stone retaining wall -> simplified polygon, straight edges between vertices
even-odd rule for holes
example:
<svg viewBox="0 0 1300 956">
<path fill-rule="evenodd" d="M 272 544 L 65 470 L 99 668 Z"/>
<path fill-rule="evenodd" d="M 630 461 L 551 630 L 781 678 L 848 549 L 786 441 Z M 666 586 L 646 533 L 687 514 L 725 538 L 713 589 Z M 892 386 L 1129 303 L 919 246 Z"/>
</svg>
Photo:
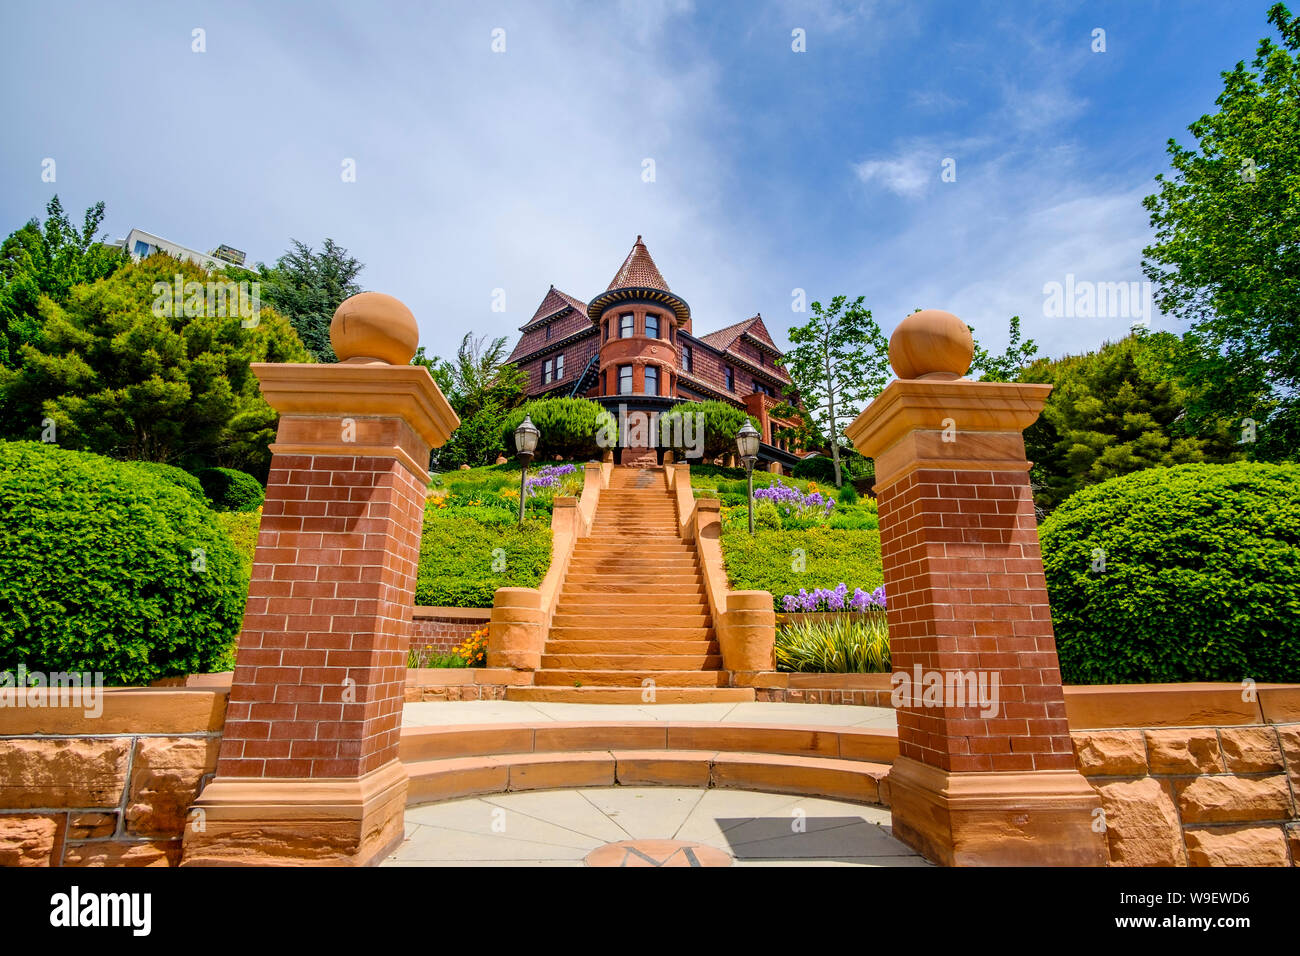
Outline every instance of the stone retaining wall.
<svg viewBox="0 0 1300 956">
<path fill-rule="evenodd" d="M 1101 798 L 1112 866 L 1300 866 L 1300 817 L 1297 813 L 1297 797 L 1300 793 L 1300 722 L 1274 725 L 1089 730 L 1072 732 L 1077 764 Z"/>
<path fill-rule="evenodd" d="M 405 695 L 405 702 L 480 700 L 504 700 L 506 687 L 513 685 L 532 685 L 533 673 L 504 668 L 408 668 Z"/>
<path fill-rule="evenodd" d="M 491 612 L 491 608 L 454 608 L 417 605 L 414 609 L 410 646 L 414 648 L 431 649 L 438 653 L 448 653 L 471 636 L 474 631 L 488 626 Z"/>
<path fill-rule="evenodd" d="M 126 866 L 173 865 L 179 862 L 187 809 L 215 769 L 226 704 L 226 692 L 198 689 L 105 688 L 102 713 L 94 717 L 77 708 L 0 708 L 0 866 Z"/>
</svg>

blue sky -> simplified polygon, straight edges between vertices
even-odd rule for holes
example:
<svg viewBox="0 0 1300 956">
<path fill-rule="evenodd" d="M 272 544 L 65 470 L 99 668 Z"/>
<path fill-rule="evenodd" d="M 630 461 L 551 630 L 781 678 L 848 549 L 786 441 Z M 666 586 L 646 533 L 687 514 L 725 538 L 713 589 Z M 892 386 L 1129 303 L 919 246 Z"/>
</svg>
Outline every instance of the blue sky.
<svg viewBox="0 0 1300 956">
<path fill-rule="evenodd" d="M 697 334 L 761 313 L 778 341 L 805 315 L 792 311 L 792 289 L 813 299 L 862 294 L 887 334 L 914 307 L 947 308 L 968 321 L 987 345 L 1001 347 L 1012 313 L 1048 355 L 1087 350 L 1127 332 L 1131 318 L 1053 318 L 1045 315 L 1043 286 L 1052 281 L 1138 282 L 1141 249 L 1151 236 L 1141 201 L 1166 165 L 1164 143 L 1213 106 L 1223 71 L 1254 54 L 1270 1 L 724 3 L 629 0 L 623 3 L 5 3 L 0 9 L 0 70 L 9 95 L 0 109 L 0 226 L 6 233 L 42 210 L 54 191 L 74 214 L 103 198 L 113 239 L 136 226 L 203 251 L 225 242 L 269 263 L 296 237 L 314 245 L 329 235 L 366 263 L 362 285 L 398 296 L 414 310 L 430 352 L 447 354 L 466 330 L 514 337 L 551 284 L 586 300 L 603 290 L 640 233 L 668 281 L 692 306 Z M 40 179 L 46 157 L 56 159 L 56 183 Z M 205 30 L 206 53 L 192 52 L 194 29 Z M 956 180 L 941 181 L 943 160 L 955 160 Z M 355 183 L 339 175 L 346 159 L 356 161 Z M 795 29 L 805 31 L 806 52 L 791 50 Z M 1105 52 L 1092 52 L 1096 27 L 1105 30 Z M 504 30 L 505 52 L 492 51 L 495 29 Z M 492 310 L 496 289 L 504 290 L 505 313 Z M 644 160 L 654 160 L 654 182 L 643 182 Z"/>
</svg>

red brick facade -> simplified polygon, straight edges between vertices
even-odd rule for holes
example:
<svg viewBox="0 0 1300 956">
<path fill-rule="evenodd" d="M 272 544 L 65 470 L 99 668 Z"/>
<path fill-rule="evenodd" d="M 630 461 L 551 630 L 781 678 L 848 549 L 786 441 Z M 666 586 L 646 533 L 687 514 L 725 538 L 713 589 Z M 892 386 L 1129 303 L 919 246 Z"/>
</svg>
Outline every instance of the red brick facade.
<svg viewBox="0 0 1300 956">
<path fill-rule="evenodd" d="M 918 664 L 922 671 L 998 673 L 1000 707 L 994 717 L 982 717 L 980 705 L 908 707 L 898 710 L 900 755 L 953 772 L 1072 769 L 1073 759 L 1028 475 L 1025 471 L 940 470 L 921 467 L 881 490 L 878 498 L 893 670 L 909 675 Z"/>
<path fill-rule="evenodd" d="M 337 777 L 362 775 L 396 758 L 425 489 L 409 469 L 394 458 L 287 455 L 273 457 L 218 769 L 220 777 Z"/>
<path fill-rule="evenodd" d="M 528 397 L 577 395 L 592 398 L 625 394 L 619 383 L 630 381 L 631 397 L 649 395 L 686 400 L 719 400 L 744 408 L 759 419 L 764 443 L 788 445 L 772 429 L 781 425 L 768 412 L 791 396 L 789 375 L 775 364 L 781 355 L 759 315 L 705 336 L 692 335 L 689 306 L 669 290 L 640 237 L 608 289 L 589 304 L 551 287 L 532 318 L 521 328 L 522 336 L 510 357 L 526 374 Z M 623 316 L 631 316 L 630 334 L 624 334 Z M 657 371 L 657 382 L 647 374 L 647 367 Z M 599 355 L 596 366 L 588 368 L 593 356 Z"/>
</svg>

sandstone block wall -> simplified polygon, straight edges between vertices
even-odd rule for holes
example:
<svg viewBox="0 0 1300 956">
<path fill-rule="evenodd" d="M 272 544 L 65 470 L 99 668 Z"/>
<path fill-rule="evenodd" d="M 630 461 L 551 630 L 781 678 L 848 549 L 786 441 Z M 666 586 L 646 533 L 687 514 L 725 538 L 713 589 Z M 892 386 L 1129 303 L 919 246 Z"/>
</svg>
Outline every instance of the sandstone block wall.
<svg viewBox="0 0 1300 956">
<path fill-rule="evenodd" d="M 184 826 L 202 824 L 185 818 L 189 806 L 215 770 L 225 707 L 225 692 L 198 690 L 106 689 L 103 714 L 89 717 L 80 709 L 8 709 L 0 715 L 0 866 L 167 866 L 179 863 Z"/>
<path fill-rule="evenodd" d="M 1077 764 L 1101 798 L 1112 866 L 1300 866 L 1300 722 L 1246 726 L 1079 730 L 1072 733 Z"/>
</svg>

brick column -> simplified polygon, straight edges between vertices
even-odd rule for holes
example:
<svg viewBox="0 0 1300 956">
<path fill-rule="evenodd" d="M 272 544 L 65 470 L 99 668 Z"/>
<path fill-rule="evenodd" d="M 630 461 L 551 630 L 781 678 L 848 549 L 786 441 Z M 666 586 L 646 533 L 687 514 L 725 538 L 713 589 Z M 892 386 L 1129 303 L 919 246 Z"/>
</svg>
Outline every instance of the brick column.
<svg viewBox="0 0 1300 956">
<path fill-rule="evenodd" d="M 390 297 L 366 292 L 341 304 L 330 334 L 340 365 L 254 364 L 264 397 L 280 416 L 248 599 L 215 779 L 197 799 L 185 837 L 185 864 L 364 864 L 376 861 L 401 838 L 407 779 L 397 755 L 430 449 L 441 444 L 459 422 L 425 368 L 406 365 L 414 351 L 415 321 L 405 307 Z"/>
<path fill-rule="evenodd" d="M 1038 416 L 1051 386 L 976 382 L 961 377 L 970 365 L 972 341 L 965 323 L 948 313 L 931 311 L 908 316 L 891 337 L 890 359 L 898 376 L 846 431 L 858 450 L 875 460 L 887 610 L 898 717 L 899 756 L 889 777 L 894 834 L 934 861 L 950 865 L 1106 865 L 1106 838 L 1094 827 L 1098 798 L 1074 765 L 1038 539 L 1022 433 Z"/>
</svg>

